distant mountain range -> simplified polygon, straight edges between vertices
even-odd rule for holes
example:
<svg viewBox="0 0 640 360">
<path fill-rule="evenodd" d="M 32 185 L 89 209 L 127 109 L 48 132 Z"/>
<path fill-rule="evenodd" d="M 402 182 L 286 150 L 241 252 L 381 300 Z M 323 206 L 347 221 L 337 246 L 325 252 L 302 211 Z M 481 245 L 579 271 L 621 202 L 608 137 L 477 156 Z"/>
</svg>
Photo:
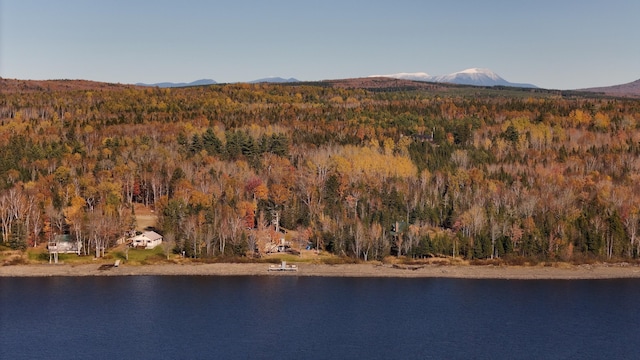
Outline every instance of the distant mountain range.
<svg viewBox="0 0 640 360">
<path fill-rule="evenodd" d="M 372 75 L 360 80 L 371 79 L 373 87 L 376 82 L 375 78 L 383 78 L 422 82 L 479 86 L 487 87 L 500 86 L 524 88 L 539 88 L 535 85 L 527 83 L 516 83 L 510 82 L 501 77 L 496 73 L 488 69 L 476 68 L 472 68 L 445 75 L 436 76 L 428 74 L 424 72 L 406 73 L 401 73 L 382 75 Z M 576 91 L 600 93 L 613 96 L 625 96 L 640 97 L 640 79 L 633 82 L 624 84 L 605 87 L 598 87 L 582 89 L 577 89 Z M 152 84 L 138 83 L 134 85 L 165 88 L 172 87 L 178 87 L 199 86 L 217 84 L 217 82 L 211 79 L 201 79 L 187 83 L 182 83 L 164 82 Z M 267 77 L 247 82 L 248 83 L 295 83 L 301 81 L 295 78 Z"/>
<path fill-rule="evenodd" d="M 149 84 L 143 83 L 136 83 L 135 85 L 141 86 L 156 87 L 164 88 L 181 87 L 198 86 L 202 86 L 216 84 L 218 83 L 214 80 L 210 79 L 202 79 L 187 83 L 181 83 L 165 82 Z M 298 82 L 300 81 L 294 78 L 270 77 L 264 78 L 247 82 L 250 83 L 291 83 Z"/>
<path fill-rule="evenodd" d="M 416 90 L 427 90 L 433 92 L 445 92 L 461 87 L 468 86 L 441 82 L 430 82 L 423 80 L 413 80 L 417 75 L 405 73 L 391 76 L 352 78 L 304 82 L 304 84 L 312 84 L 316 83 L 321 86 L 327 86 L 345 88 L 372 89 L 393 89 Z M 48 91 L 89 90 L 111 90 L 133 88 L 137 85 L 98 82 L 94 81 L 61 79 L 55 80 L 31 80 L 5 79 L 0 76 L 0 94 L 4 93 Z M 567 95 L 584 96 L 587 91 L 599 96 L 605 95 L 607 96 L 640 98 L 640 79 L 629 83 L 605 87 L 599 87 L 571 90 L 553 90 L 521 88 L 525 91 L 563 93 Z M 195 86 L 203 84 L 215 84 L 214 80 L 199 80 L 189 83 L 161 83 L 143 86 Z M 423 79 L 430 75 L 418 73 L 417 77 Z M 268 78 L 263 81 L 273 81 L 275 78 Z"/>
<path fill-rule="evenodd" d="M 494 72 L 488 69 L 475 68 L 471 68 L 462 71 L 440 76 L 432 76 L 424 72 L 414 73 L 402 73 L 383 75 L 373 75 L 370 77 L 385 77 L 408 80 L 443 83 L 448 83 L 464 85 L 483 86 L 505 86 L 525 88 L 538 88 L 534 85 L 525 83 L 513 83 L 504 79 Z"/>
<path fill-rule="evenodd" d="M 137 83 L 134 85 L 143 86 L 154 87 L 167 88 L 178 87 L 199 86 L 217 84 L 217 82 L 211 79 L 201 79 L 188 83 L 182 83 L 164 82 L 151 84 L 141 83 Z"/>
<path fill-rule="evenodd" d="M 293 83 L 298 82 L 300 81 L 292 77 L 287 79 L 280 77 L 266 77 L 268 78 L 264 78 L 251 81 L 248 83 Z"/>
<path fill-rule="evenodd" d="M 504 79 L 489 69 L 472 68 L 446 75 L 438 76 L 433 76 L 423 72 L 413 73 L 402 73 L 383 75 L 371 75 L 370 78 L 377 77 L 381 77 L 405 80 L 428 82 L 445 83 L 480 86 L 504 86 L 528 88 L 537 88 L 537 86 L 531 84 L 513 83 Z M 164 82 L 151 84 L 139 83 L 135 85 L 166 88 L 171 87 L 177 87 L 198 86 L 216 84 L 216 81 L 209 79 L 202 79 L 188 83 L 180 83 Z M 295 78 L 267 77 L 247 82 L 250 83 L 295 83 L 300 81 Z"/>
</svg>

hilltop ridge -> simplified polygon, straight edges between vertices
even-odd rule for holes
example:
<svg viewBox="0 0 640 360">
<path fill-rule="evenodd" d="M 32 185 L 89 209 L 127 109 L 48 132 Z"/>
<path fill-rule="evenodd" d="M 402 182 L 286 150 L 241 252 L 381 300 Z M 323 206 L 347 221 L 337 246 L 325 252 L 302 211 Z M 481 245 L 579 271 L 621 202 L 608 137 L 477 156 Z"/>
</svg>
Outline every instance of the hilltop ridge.
<svg viewBox="0 0 640 360">
<path fill-rule="evenodd" d="M 600 93 L 608 95 L 619 96 L 640 97 L 640 78 L 638 80 L 628 83 L 618 85 L 580 89 L 580 91 Z"/>
</svg>

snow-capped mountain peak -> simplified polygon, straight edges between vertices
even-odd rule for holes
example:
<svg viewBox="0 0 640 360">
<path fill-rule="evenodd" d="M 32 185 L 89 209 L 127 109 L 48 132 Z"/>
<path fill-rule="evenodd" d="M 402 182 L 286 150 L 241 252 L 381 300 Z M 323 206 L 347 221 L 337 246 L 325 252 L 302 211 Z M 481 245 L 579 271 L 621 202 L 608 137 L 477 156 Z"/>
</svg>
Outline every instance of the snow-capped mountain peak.
<svg viewBox="0 0 640 360">
<path fill-rule="evenodd" d="M 416 73 L 401 73 L 386 75 L 373 75 L 377 77 L 385 77 L 408 80 L 447 83 L 480 86 L 501 86 L 526 87 L 535 88 L 536 85 L 512 83 L 507 81 L 494 72 L 489 69 L 483 68 L 470 68 L 461 71 L 445 75 L 437 76 L 431 76 L 424 72 Z"/>
<path fill-rule="evenodd" d="M 458 73 L 477 74 L 495 74 L 495 73 L 488 69 L 482 68 L 470 68 L 457 72 Z"/>
<path fill-rule="evenodd" d="M 508 82 L 492 71 L 488 69 L 474 68 L 470 68 L 461 71 L 446 75 L 435 77 L 435 82 L 441 82 L 471 85 L 490 86 L 503 85 L 508 86 L 510 82 Z"/>
<path fill-rule="evenodd" d="M 486 76 L 495 79 L 501 79 L 501 77 L 499 76 L 494 72 L 489 69 L 483 68 L 469 68 L 456 73 L 454 74 L 466 74 L 480 76 Z"/>
</svg>

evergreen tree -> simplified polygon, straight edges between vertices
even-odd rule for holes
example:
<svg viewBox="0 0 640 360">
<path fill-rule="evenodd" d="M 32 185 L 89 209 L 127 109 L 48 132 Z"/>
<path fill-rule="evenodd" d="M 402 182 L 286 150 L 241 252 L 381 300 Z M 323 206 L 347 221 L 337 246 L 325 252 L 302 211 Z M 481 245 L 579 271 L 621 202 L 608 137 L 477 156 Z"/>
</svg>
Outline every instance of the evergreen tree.
<svg viewBox="0 0 640 360">
<path fill-rule="evenodd" d="M 280 156 L 285 157 L 288 155 L 288 151 L 289 143 L 288 139 L 285 135 L 281 134 L 273 134 L 270 140 L 269 151 L 274 154 Z"/>
<path fill-rule="evenodd" d="M 217 155 L 221 154 L 222 150 L 222 143 L 211 128 L 208 128 L 202 136 L 203 147 L 209 155 Z"/>
<path fill-rule="evenodd" d="M 506 129 L 501 135 L 504 139 L 510 142 L 514 145 L 518 143 L 519 139 L 519 134 L 517 130 L 513 124 L 510 124 Z"/>
<path fill-rule="evenodd" d="M 252 158 L 256 156 L 257 154 L 257 147 L 252 137 L 248 134 L 244 133 L 240 133 L 241 135 L 241 150 L 242 154 L 248 158 Z"/>
<path fill-rule="evenodd" d="M 16 250 L 25 250 L 27 247 L 27 231 L 23 222 L 21 221 L 16 221 L 12 226 L 8 244 L 11 249 Z"/>
<path fill-rule="evenodd" d="M 236 131 L 230 131 L 226 133 L 226 138 L 225 151 L 228 159 L 233 160 L 237 159 L 242 153 L 241 133 Z"/>
<path fill-rule="evenodd" d="M 194 134 L 192 138 L 191 143 L 189 147 L 189 154 L 192 156 L 199 153 L 203 150 L 204 147 L 202 139 L 198 134 Z"/>
</svg>

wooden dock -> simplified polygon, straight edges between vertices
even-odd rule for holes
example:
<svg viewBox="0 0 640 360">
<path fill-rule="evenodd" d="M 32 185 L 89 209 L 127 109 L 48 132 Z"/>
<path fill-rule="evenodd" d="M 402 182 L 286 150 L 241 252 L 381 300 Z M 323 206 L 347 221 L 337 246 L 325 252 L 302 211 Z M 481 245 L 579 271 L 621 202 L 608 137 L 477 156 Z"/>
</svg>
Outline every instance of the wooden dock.
<svg viewBox="0 0 640 360">
<path fill-rule="evenodd" d="M 282 261 L 280 265 L 270 265 L 268 271 L 297 271 L 298 269 L 297 265 L 293 264 L 289 265 L 285 262 L 287 261 Z"/>
<path fill-rule="evenodd" d="M 98 270 L 109 270 L 115 267 L 119 267 L 120 263 L 120 261 L 119 259 L 115 261 L 114 264 L 104 264 L 99 267 Z"/>
</svg>

